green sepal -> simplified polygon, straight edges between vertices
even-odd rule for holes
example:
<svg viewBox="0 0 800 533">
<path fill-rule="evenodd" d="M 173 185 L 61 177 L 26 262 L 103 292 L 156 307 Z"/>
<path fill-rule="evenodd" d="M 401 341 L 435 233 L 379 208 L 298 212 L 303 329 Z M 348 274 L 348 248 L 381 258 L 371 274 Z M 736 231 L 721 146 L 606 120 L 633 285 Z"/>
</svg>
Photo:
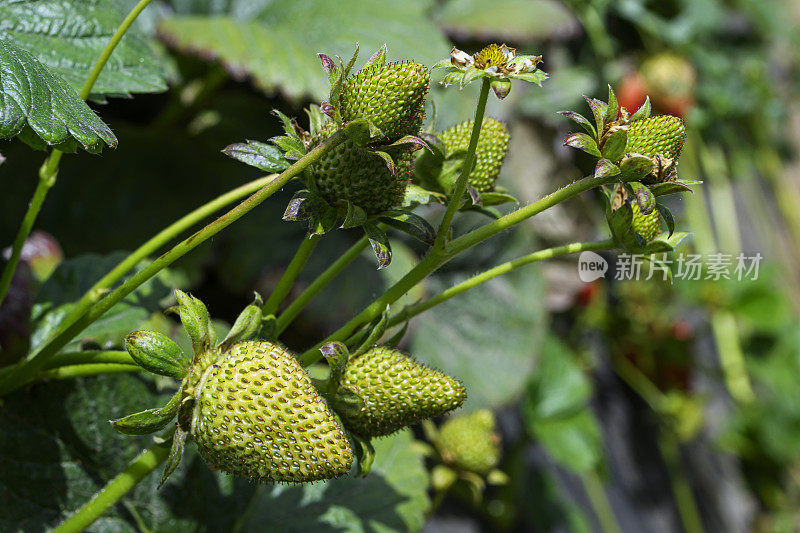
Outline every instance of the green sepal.
<svg viewBox="0 0 800 533">
<path fill-rule="evenodd" d="M 183 325 L 191 340 L 194 353 L 198 354 L 208 349 L 216 344 L 216 334 L 211 325 L 208 311 L 203 302 L 198 299 L 191 296 L 180 290 L 176 289 L 175 294 L 178 301 L 178 308 L 180 317 Z"/>
<path fill-rule="evenodd" d="M 356 417 L 364 408 L 365 402 L 363 398 L 353 390 L 347 387 L 339 387 L 336 391 L 331 400 L 331 405 L 334 411 L 345 417 Z"/>
<path fill-rule="evenodd" d="M 372 153 L 380 157 L 384 162 L 390 174 L 394 175 L 396 172 L 396 166 L 394 160 L 391 155 L 386 152 L 378 150 L 374 150 Z"/>
<path fill-rule="evenodd" d="M 690 233 L 686 232 L 675 232 L 669 237 L 665 231 L 648 244 L 632 251 L 635 251 L 636 253 L 649 254 L 669 252 L 673 251 Z"/>
<path fill-rule="evenodd" d="M 634 114 L 630 116 L 628 122 L 632 122 L 649 118 L 651 115 L 651 104 L 648 95 L 645 101 Z"/>
<path fill-rule="evenodd" d="M 606 112 L 604 117 L 605 123 L 609 124 L 616 121 L 619 109 L 617 98 L 610 84 L 608 86 L 608 96 L 607 107 Z"/>
<path fill-rule="evenodd" d="M 433 202 L 442 203 L 442 204 L 446 202 L 446 195 L 439 192 L 429 190 L 414 184 L 409 184 L 406 190 L 404 199 L 402 205 L 405 208 L 412 208 L 421 205 L 426 205 Z"/>
<path fill-rule="evenodd" d="M 480 204 L 485 207 L 491 206 L 502 205 L 508 203 L 514 203 L 519 204 L 519 200 L 515 197 L 509 194 L 495 191 L 491 191 L 489 192 L 484 192 L 480 193 L 481 200 Z"/>
<path fill-rule="evenodd" d="M 340 227 L 345 229 L 360 226 L 366 221 L 368 217 L 364 209 L 346 200 L 342 200 L 339 205 L 338 214 L 343 220 Z"/>
<path fill-rule="evenodd" d="M 367 118 L 361 118 L 350 121 L 342 129 L 345 135 L 357 145 L 363 147 L 367 145 L 374 136 L 375 127 Z"/>
<path fill-rule="evenodd" d="M 591 110 L 595 121 L 596 129 L 599 137 L 604 130 L 605 122 L 605 117 L 608 106 L 606 103 L 599 100 L 584 95 L 584 98 Z"/>
<path fill-rule="evenodd" d="M 442 464 L 438 464 L 430 471 L 430 478 L 431 486 L 435 491 L 440 492 L 446 491 L 457 481 L 458 477 L 457 473 L 451 468 Z"/>
<path fill-rule="evenodd" d="M 391 263 L 392 255 L 391 247 L 386 233 L 379 228 L 374 222 L 368 222 L 362 225 L 369 242 L 378 262 L 378 269 L 384 268 Z"/>
<path fill-rule="evenodd" d="M 140 330 L 130 333 L 125 340 L 125 349 L 139 366 L 152 373 L 178 379 L 183 379 L 189 371 L 190 363 L 178 345 L 168 337 L 158 332 Z"/>
<path fill-rule="evenodd" d="M 620 174 L 620 169 L 618 166 L 607 159 L 600 159 L 596 165 L 594 173 L 594 177 L 599 178 L 611 177 Z"/>
<path fill-rule="evenodd" d="M 372 68 L 384 66 L 387 53 L 387 45 L 384 43 L 377 52 L 370 57 L 360 70 L 366 70 Z"/>
<path fill-rule="evenodd" d="M 607 212 L 607 219 L 612 236 L 617 244 L 624 246 L 630 240 L 628 235 L 631 235 L 631 227 L 633 215 L 631 207 L 628 203 L 625 203 L 617 209 L 611 212 L 610 207 Z"/>
<path fill-rule="evenodd" d="M 261 327 L 258 333 L 259 338 L 267 341 L 276 342 L 278 334 L 277 319 L 273 313 L 262 318 Z"/>
<path fill-rule="evenodd" d="M 671 212 L 668 207 L 663 204 L 656 202 L 654 207 L 658 210 L 659 214 L 666 224 L 668 229 L 668 234 L 671 238 L 674 232 L 675 223 L 674 218 Z"/>
<path fill-rule="evenodd" d="M 431 246 L 434 244 L 436 233 L 433 227 L 422 217 L 410 211 L 404 210 L 392 210 L 381 213 L 377 219 L 389 226 L 404 232 L 423 243 Z"/>
<path fill-rule="evenodd" d="M 172 437 L 170 452 L 166 462 L 164 470 L 160 481 L 158 487 L 160 489 L 169 477 L 175 470 L 181 461 L 183 449 L 185 445 L 188 433 L 178 425 Z"/>
<path fill-rule="evenodd" d="M 366 339 L 361 344 L 353 353 L 353 358 L 357 357 L 368 351 L 385 334 L 390 306 L 387 305 L 383 313 L 379 317 L 374 320 L 367 326 L 370 332 Z"/>
<path fill-rule="evenodd" d="M 583 133 L 574 133 L 567 136 L 564 141 L 564 146 L 568 146 L 579 149 L 595 157 L 599 158 L 603 157 L 599 149 L 596 141 L 587 134 Z"/>
<path fill-rule="evenodd" d="M 694 193 L 690 186 L 691 185 L 697 185 L 703 183 L 702 181 L 688 180 L 677 180 L 659 183 L 649 186 L 654 195 L 658 197 L 661 196 L 678 193 L 689 192 Z"/>
<path fill-rule="evenodd" d="M 656 206 L 656 201 L 654 196 L 648 187 L 639 182 L 632 181 L 625 183 L 625 186 L 631 196 L 633 201 L 636 201 L 639 206 L 640 212 L 644 215 L 650 214 Z"/>
<path fill-rule="evenodd" d="M 220 343 L 219 348 L 224 352 L 228 350 L 232 345 L 255 338 L 261 328 L 263 315 L 261 308 L 263 301 L 259 294 L 255 293 L 254 301 L 243 310 L 239 315 L 223 341 Z"/>
<path fill-rule="evenodd" d="M 117 419 L 110 421 L 113 428 L 120 433 L 129 436 L 137 436 L 149 434 L 160 430 L 167 426 L 176 416 L 180 407 L 181 393 L 179 390 L 164 407 L 146 410 Z"/>
<path fill-rule="evenodd" d="M 354 448 L 356 455 L 358 470 L 357 475 L 361 477 L 366 477 L 371 470 L 375 456 L 375 451 L 370 439 L 350 433 L 355 445 Z"/>
<path fill-rule="evenodd" d="M 320 347 L 320 351 L 330 367 L 330 376 L 329 381 L 334 387 L 334 391 L 338 384 L 342 374 L 350 357 L 350 354 L 345 344 L 337 341 L 333 341 L 325 344 Z"/>
<path fill-rule="evenodd" d="M 594 125 L 587 119 L 582 115 L 578 113 L 573 111 L 566 110 L 564 111 L 560 111 L 557 113 L 573 121 L 582 127 L 593 139 L 597 140 L 597 132 Z"/>
<path fill-rule="evenodd" d="M 308 225 L 309 235 L 321 235 L 326 233 L 335 228 L 339 217 L 337 210 L 321 198 L 313 204 L 313 208 L 309 214 Z"/>
<path fill-rule="evenodd" d="M 313 104 L 304 110 L 309 118 L 309 134 L 312 136 L 316 135 L 322 128 L 327 121 L 327 117 L 322 113 L 321 108 L 317 105 Z"/>
<path fill-rule="evenodd" d="M 650 158 L 637 154 L 629 155 L 623 159 L 619 166 L 620 170 L 620 180 L 624 182 L 629 181 L 640 181 L 653 170 L 653 162 Z"/>
<path fill-rule="evenodd" d="M 617 161 L 621 159 L 625 152 L 627 141 L 627 131 L 621 127 L 609 135 L 606 139 L 602 149 L 602 157 L 611 161 Z"/>
<path fill-rule="evenodd" d="M 222 153 L 236 160 L 269 173 L 274 173 L 281 172 L 289 167 L 291 164 L 284 156 L 280 149 L 275 146 L 256 141 L 249 140 L 244 142 L 231 144 L 222 150 Z"/>
<path fill-rule="evenodd" d="M 401 329 L 385 342 L 384 345 L 395 350 L 402 340 L 409 327 L 409 322 L 410 321 L 406 320 Z"/>
<path fill-rule="evenodd" d="M 282 218 L 286 221 L 297 221 L 308 220 L 310 217 L 310 212 L 313 208 L 312 203 L 317 195 L 311 191 L 306 189 L 296 192 L 289 202 Z"/>
</svg>

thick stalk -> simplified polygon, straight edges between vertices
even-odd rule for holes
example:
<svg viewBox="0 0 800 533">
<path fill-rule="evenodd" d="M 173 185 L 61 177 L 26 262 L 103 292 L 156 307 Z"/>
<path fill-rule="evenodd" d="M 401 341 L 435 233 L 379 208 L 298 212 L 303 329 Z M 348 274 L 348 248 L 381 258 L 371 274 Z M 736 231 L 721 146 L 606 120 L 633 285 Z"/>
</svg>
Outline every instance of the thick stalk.
<svg viewBox="0 0 800 533">
<path fill-rule="evenodd" d="M 591 177 L 576 181 L 535 202 L 491 222 L 449 243 L 446 252 L 434 248 L 409 272 L 379 297 L 334 333 L 307 351 L 300 357 L 300 361 L 307 366 L 317 361 L 322 356 L 318 350 L 321 345 L 330 341 L 344 341 L 354 333 L 361 326 L 377 317 L 390 305 L 396 301 L 423 279 L 461 252 L 555 205 L 589 189 L 611 182 L 615 179 Z"/>
<path fill-rule="evenodd" d="M 483 78 L 469 144 L 460 175 L 455 185 L 450 199 L 436 236 L 434 248 L 444 251 L 447 235 L 456 212 L 461 205 L 466 189 L 467 181 L 473 165 L 483 119 L 490 86 L 490 78 Z"/>
<path fill-rule="evenodd" d="M 289 293 L 298 275 L 309 259 L 320 238 L 320 235 L 309 235 L 307 234 L 301 242 L 294 256 L 264 305 L 262 309 L 264 315 L 275 314 L 281 304 Z"/>
<path fill-rule="evenodd" d="M 321 291 L 343 270 L 359 256 L 368 245 L 367 237 L 363 237 L 354 244 L 319 276 L 290 304 L 286 308 L 280 315 L 277 320 L 277 334 L 282 333 L 317 294 Z"/>
<path fill-rule="evenodd" d="M 596 471 L 593 470 L 580 476 L 583 485 L 590 502 L 592 508 L 604 533 L 622 533 L 607 497 L 603 486 Z"/>
<path fill-rule="evenodd" d="M 0 277 L 0 303 L 1 305 L 7 293 L 19 260 L 24 243 L 31 231 L 49 189 L 55 184 L 59 163 L 64 152 L 54 150 L 48 158 L 39 173 L 39 182 L 33 196 L 14 241 L 10 258 Z M 114 50 L 124 35 L 141 12 L 152 0 L 141 0 L 126 17 L 120 25 L 101 53 L 83 86 L 79 94 L 80 98 L 84 100 L 88 97 L 96 81 Z"/>
<path fill-rule="evenodd" d="M 76 336 L 134 290 L 181 257 L 221 231 L 259 205 L 265 200 L 284 186 L 287 182 L 300 174 L 312 163 L 343 141 L 344 133 L 340 131 L 312 150 L 277 177 L 241 203 L 202 229 L 176 245 L 167 252 L 152 262 L 102 299 L 77 321 L 54 338 L 29 359 L 16 365 L 0 383 L 0 395 L 5 394 L 31 379 L 44 365 L 53 356 Z"/>
<path fill-rule="evenodd" d="M 139 263 L 178 235 L 224 207 L 260 189 L 275 179 L 278 175 L 272 174 L 247 183 L 220 196 L 189 213 L 154 236 L 134 251 L 92 286 L 72 307 L 69 313 L 61 323 L 57 335 L 73 324 L 125 275 Z"/>
<path fill-rule="evenodd" d="M 88 364 L 82 364 L 62 366 L 49 370 L 45 370 L 36 375 L 34 381 L 61 380 L 117 373 L 137 372 L 143 370 L 140 366 L 132 364 L 102 363 L 90 363 Z"/>
<path fill-rule="evenodd" d="M 62 353 L 55 356 L 44 366 L 45 370 L 74 365 L 105 363 L 121 364 L 126 365 L 137 365 L 126 351 L 119 351 L 111 350 L 109 351 L 88 351 L 69 353 Z"/>
<path fill-rule="evenodd" d="M 115 504 L 127 493 L 156 468 L 165 461 L 169 453 L 169 446 L 154 444 L 133 460 L 125 470 L 110 481 L 84 505 L 55 529 L 53 533 L 70 533 L 83 531 Z"/>
</svg>

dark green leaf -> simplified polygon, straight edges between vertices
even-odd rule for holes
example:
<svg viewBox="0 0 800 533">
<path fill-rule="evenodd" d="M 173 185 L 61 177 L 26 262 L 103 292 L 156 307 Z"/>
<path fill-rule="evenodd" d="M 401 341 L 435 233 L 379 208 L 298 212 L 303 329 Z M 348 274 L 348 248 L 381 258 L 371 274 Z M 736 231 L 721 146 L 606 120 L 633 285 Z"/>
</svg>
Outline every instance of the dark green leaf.
<svg viewBox="0 0 800 533">
<path fill-rule="evenodd" d="M 602 156 L 611 161 L 618 161 L 624 155 L 627 143 L 627 132 L 623 129 L 619 129 L 609 135 L 606 140 L 602 150 Z"/>
<path fill-rule="evenodd" d="M 631 207 L 627 202 L 611 213 L 611 217 L 608 221 L 610 230 L 615 241 L 620 245 L 624 245 L 626 241 L 626 237 L 630 234 L 633 214 Z"/>
<path fill-rule="evenodd" d="M 651 104 L 648 95 L 645 101 L 640 107 L 634 114 L 629 117 L 629 122 L 645 119 L 650 117 L 651 113 Z"/>
<path fill-rule="evenodd" d="M 662 196 L 676 193 L 689 192 L 693 192 L 693 190 L 688 186 L 693 185 L 701 184 L 703 181 L 680 180 L 667 182 L 652 184 L 650 188 L 655 196 Z"/>
<path fill-rule="evenodd" d="M 232 158 L 264 171 L 272 173 L 281 172 L 290 166 L 290 162 L 285 159 L 283 153 L 275 146 L 255 141 L 247 141 L 243 143 L 235 143 L 228 146 L 222 150 L 223 153 Z"/>
<path fill-rule="evenodd" d="M 343 220 L 340 228 L 350 228 L 362 225 L 367 219 L 367 214 L 362 208 L 346 200 L 343 214 L 341 209 L 339 213 Z"/>
<path fill-rule="evenodd" d="M 501 205 L 508 203 L 514 203 L 519 204 L 519 200 L 513 196 L 509 194 L 497 192 L 485 192 L 481 193 L 481 205 L 485 207 Z"/>
<path fill-rule="evenodd" d="M 620 171 L 619 167 L 610 161 L 606 159 L 600 159 L 595 168 L 594 176 L 598 178 L 609 177 L 618 175 Z"/>
<path fill-rule="evenodd" d="M 427 245 L 432 246 L 435 239 L 436 233 L 432 226 L 422 217 L 410 211 L 393 210 L 382 213 L 379 217 L 379 220 L 387 225 L 404 232 Z"/>
<path fill-rule="evenodd" d="M 655 196 L 651 192 L 649 188 L 639 182 L 631 181 L 633 182 L 627 182 L 625 185 L 632 197 L 632 200 L 638 204 L 641 213 L 646 215 L 651 213 L 656 206 Z"/>
<path fill-rule="evenodd" d="M 655 207 L 665 222 L 668 228 L 668 232 L 669 236 L 673 236 L 675 224 L 674 218 L 671 212 L 668 207 L 660 203 L 656 203 Z"/>
<path fill-rule="evenodd" d="M 48 145 L 54 145 L 65 151 L 74 151 L 77 144 L 90 152 L 99 153 L 105 145 L 112 147 L 117 146 L 117 140 L 113 133 L 63 79 L 50 71 L 27 51 L 17 46 L 15 42 L 4 40 L 0 37 L 0 138 L 14 137 L 28 127 Z"/>
<path fill-rule="evenodd" d="M 169 455 L 166 461 L 159 485 L 159 489 L 174 472 L 177 468 L 181 461 L 185 444 L 188 436 L 188 432 L 184 430 L 178 425 L 172 437 Z"/>
<path fill-rule="evenodd" d="M 150 409 L 143 411 L 117 419 L 110 422 L 113 428 L 122 434 L 131 436 L 146 435 L 162 429 L 168 425 L 177 415 L 181 399 L 181 393 L 179 392 L 172 397 L 167 405 L 161 408 Z"/>
<path fill-rule="evenodd" d="M 446 196 L 438 192 L 427 190 L 415 184 L 409 184 L 406 190 L 403 203 L 403 207 L 413 207 L 417 205 L 425 205 L 432 202 L 444 203 L 446 199 Z"/>
<path fill-rule="evenodd" d="M 621 173 L 620 179 L 623 181 L 641 181 L 643 177 L 650 173 L 653 167 L 653 162 L 649 158 L 639 155 L 634 155 L 623 159 L 619 166 Z"/>
<path fill-rule="evenodd" d="M 308 190 L 302 190 L 297 192 L 289 202 L 282 218 L 287 221 L 298 221 L 307 220 L 310 218 L 313 207 L 314 199 L 316 195 Z"/>
<path fill-rule="evenodd" d="M 617 98 L 610 84 L 608 86 L 608 95 L 607 108 L 606 113 L 604 118 L 606 124 L 616 121 L 619 111 L 619 107 L 618 103 Z"/>
<path fill-rule="evenodd" d="M 350 56 L 354 42 L 359 42 L 362 49 L 376 51 L 386 42 L 392 58 L 411 58 L 429 65 L 448 53 L 450 46 L 429 16 L 427 4 L 421 2 L 401 3 L 376 0 L 350 0 L 335 2 L 324 0 L 296 0 L 291 2 L 270 2 L 249 10 L 245 16 L 174 17 L 163 21 L 159 29 L 166 41 L 176 48 L 196 53 L 207 60 L 218 58 L 234 72 L 251 77 L 260 88 L 268 92 L 279 90 L 291 97 L 311 96 L 316 99 L 328 98 L 329 86 L 326 72 L 319 67 L 317 52 Z"/>
<path fill-rule="evenodd" d="M 320 351 L 328 363 L 331 370 L 331 381 L 337 385 L 341 375 L 350 357 L 350 354 L 345 344 L 335 341 L 329 342 L 320 347 Z"/>
<path fill-rule="evenodd" d="M 571 111 L 559 111 L 558 113 L 563 116 L 572 120 L 581 126 L 593 139 L 597 137 L 597 132 L 595 126 L 587 119 L 578 113 Z"/>
<path fill-rule="evenodd" d="M 584 98 L 591 110 L 595 121 L 596 130 L 599 136 L 601 136 L 604 129 L 606 112 L 608 105 L 600 100 L 584 96 Z"/>
<path fill-rule="evenodd" d="M 0 5 L 0 40 L 8 39 L 29 52 L 47 69 L 66 80 L 76 91 L 81 88 L 101 53 L 133 4 L 108 0 L 85 0 L 73 2 L 64 2 L 56 0 L 27 0 L 17 1 L 1 0 Z M 166 90 L 166 62 L 134 27 L 128 31 L 101 72 L 92 90 L 92 97 L 111 96 L 126 96 L 132 93 L 159 92 Z"/>
</svg>

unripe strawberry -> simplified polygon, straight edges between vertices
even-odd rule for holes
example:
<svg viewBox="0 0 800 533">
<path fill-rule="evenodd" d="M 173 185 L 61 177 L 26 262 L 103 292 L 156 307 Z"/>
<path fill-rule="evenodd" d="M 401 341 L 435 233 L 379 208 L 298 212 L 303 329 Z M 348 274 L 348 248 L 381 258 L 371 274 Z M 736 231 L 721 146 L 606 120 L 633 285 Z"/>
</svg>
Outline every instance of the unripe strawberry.
<svg viewBox="0 0 800 533">
<path fill-rule="evenodd" d="M 696 80 L 696 73 L 694 67 L 684 57 L 671 53 L 661 53 L 650 57 L 641 64 L 640 71 L 645 81 L 648 93 L 656 107 L 660 110 L 671 115 L 684 116 L 693 104 L 693 96 Z"/>
<path fill-rule="evenodd" d="M 466 398 L 466 392 L 462 384 L 450 376 L 429 368 L 407 355 L 385 347 L 375 347 L 350 361 L 345 368 L 341 381 L 341 385 L 352 390 L 364 400 L 364 407 L 354 415 L 342 414 L 343 421 L 348 428 L 361 435 L 371 437 L 391 434 L 406 426 L 414 424 L 421 420 L 443 414 L 460 406 Z"/>
<path fill-rule="evenodd" d="M 634 202 L 631 204 L 633 213 L 631 226 L 634 231 L 638 233 L 649 243 L 654 237 L 660 233 L 660 218 L 658 210 L 654 209 L 650 214 L 645 214 L 641 213 L 638 203 Z"/>
<path fill-rule="evenodd" d="M 505 157 L 508 150 L 510 135 L 504 124 L 492 118 L 487 117 L 483 119 L 475 156 L 475 165 L 473 171 L 470 175 L 468 183 L 480 192 L 486 192 L 493 191 Z M 447 156 L 459 151 L 467 151 L 469 145 L 474 121 L 466 121 L 442 132 L 439 136 L 445 146 Z"/>
<path fill-rule="evenodd" d="M 448 463 L 464 470 L 484 475 L 496 467 L 500 459 L 500 437 L 495 431 L 495 420 L 492 412 L 484 409 L 470 414 L 451 418 L 440 427 L 438 442 L 442 458 Z"/>
<path fill-rule="evenodd" d="M 333 478 L 348 473 L 353 455 L 346 436 L 305 372 L 293 355 L 274 344 L 266 342 L 243 342 L 234 346 L 201 373 L 193 391 L 194 408 L 192 412 L 191 435 L 196 441 L 200 454 L 211 467 L 240 476 L 263 481 L 306 482 Z"/>
<path fill-rule="evenodd" d="M 384 65 L 378 65 L 361 70 L 344 81 L 339 99 L 339 109 L 344 123 L 361 118 L 367 119 L 382 131 L 385 141 L 391 143 L 406 135 L 418 135 L 424 116 L 424 105 L 430 82 L 430 72 L 426 66 L 413 62 L 400 62 Z"/>
<path fill-rule="evenodd" d="M 683 120 L 677 117 L 668 115 L 661 115 L 628 123 L 626 153 L 634 152 L 651 158 L 658 154 L 671 159 L 677 159 L 680 155 L 685 141 L 686 131 Z"/>
<path fill-rule="evenodd" d="M 383 159 L 374 153 L 357 145 L 354 141 L 347 139 L 324 155 L 311 168 L 314 183 L 319 193 L 330 203 L 334 205 L 340 200 L 346 200 L 363 209 L 370 215 L 391 209 L 400 205 L 403 201 L 406 189 L 412 177 L 413 154 L 406 149 L 398 147 L 387 147 L 384 151 L 393 157 L 395 165 L 395 174 L 391 173 Z M 335 124 L 331 122 L 322 129 L 314 142 L 317 144 L 332 134 L 336 129 Z"/>
</svg>

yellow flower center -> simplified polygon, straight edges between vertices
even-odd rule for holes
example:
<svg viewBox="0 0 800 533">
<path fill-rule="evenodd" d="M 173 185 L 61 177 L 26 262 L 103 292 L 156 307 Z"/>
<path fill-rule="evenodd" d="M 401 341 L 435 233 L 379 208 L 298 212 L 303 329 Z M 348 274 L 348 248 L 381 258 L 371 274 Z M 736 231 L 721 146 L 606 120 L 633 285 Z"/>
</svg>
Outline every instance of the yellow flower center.
<svg viewBox="0 0 800 533">
<path fill-rule="evenodd" d="M 474 56 L 475 66 L 481 69 L 485 69 L 494 66 L 499 68 L 503 66 L 507 63 L 507 59 L 500 48 L 497 44 L 490 44 Z"/>
</svg>

